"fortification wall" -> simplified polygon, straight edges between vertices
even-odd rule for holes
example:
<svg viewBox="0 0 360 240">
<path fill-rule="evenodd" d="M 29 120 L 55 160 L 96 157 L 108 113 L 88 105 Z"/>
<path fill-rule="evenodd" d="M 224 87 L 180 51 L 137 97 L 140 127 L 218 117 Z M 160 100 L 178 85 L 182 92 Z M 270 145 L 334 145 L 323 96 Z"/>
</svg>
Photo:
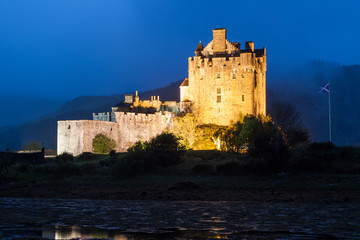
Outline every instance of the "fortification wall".
<svg viewBox="0 0 360 240">
<path fill-rule="evenodd" d="M 96 135 L 101 134 L 105 135 L 107 137 L 116 141 L 117 145 L 116 151 L 120 151 L 120 146 L 119 142 L 121 141 L 119 133 L 119 127 L 117 123 L 108 121 L 101 121 L 83 120 L 83 147 L 82 152 L 93 152 L 92 143 L 93 140 Z"/>
<path fill-rule="evenodd" d="M 140 140 L 145 141 L 149 140 L 154 137 L 160 134 L 164 131 L 168 129 L 172 128 L 173 120 L 176 114 L 172 112 L 157 112 L 154 114 L 137 113 L 129 112 L 116 112 L 116 121 L 119 127 L 119 132 L 121 141 L 119 141 L 119 151 L 126 151 L 130 147 L 136 142 Z"/>
<path fill-rule="evenodd" d="M 116 151 L 120 152 L 124 152 L 135 143 L 140 140 L 146 141 L 160 134 L 164 131 L 171 128 L 175 114 L 171 112 L 157 112 L 153 114 L 137 113 L 129 112 L 115 112 L 116 118 L 116 122 L 87 120 L 78 120 L 58 121 L 57 151 L 58 155 L 65 152 L 73 154 L 75 156 L 80 154 L 83 152 L 93 152 L 92 145 L 93 138 L 98 134 L 102 134 L 116 141 L 117 145 Z"/>
<path fill-rule="evenodd" d="M 119 135 L 118 124 L 114 122 L 103 121 L 83 120 L 68 120 L 64 121 L 58 121 L 57 149 L 57 154 L 61 154 L 65 152 L 73 154 L 75 156 L 80 154 L 83 152 L 93 152 L 92 145 L 92 141 L 95 136 L 100 133 L 118 142 L 120 141 Z M 119 144 L 117 144 L 117 151 L 119 151 Z"/>
<path fill-rule="evenodd" d="M 61 154 L 65 152 L 70 153 L 74 155 L 77 155 L 81 153 L 83 148 L 83 131 L 82 120 L 67 120 L 65 121 L 58 121 L 57 136 L 57 155 Z"/>
</svg>

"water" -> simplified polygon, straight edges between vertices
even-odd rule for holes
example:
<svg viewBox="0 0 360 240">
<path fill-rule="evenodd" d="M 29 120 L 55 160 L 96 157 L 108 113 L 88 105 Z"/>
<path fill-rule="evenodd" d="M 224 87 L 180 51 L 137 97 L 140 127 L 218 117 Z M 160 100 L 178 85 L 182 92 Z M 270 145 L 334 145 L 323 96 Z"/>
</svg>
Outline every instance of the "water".
<svg viewBox="0 0 360 240">
<path fill-rule="evenodd" d="M 360 205 L 355 203 L 327 204 L 305 203 L 224 202 L 182 201 L 136 201 L 114 200 L 79 200 L 0 198 L 0 239 L 158 239 L 360 239 Z"/>
</svg>

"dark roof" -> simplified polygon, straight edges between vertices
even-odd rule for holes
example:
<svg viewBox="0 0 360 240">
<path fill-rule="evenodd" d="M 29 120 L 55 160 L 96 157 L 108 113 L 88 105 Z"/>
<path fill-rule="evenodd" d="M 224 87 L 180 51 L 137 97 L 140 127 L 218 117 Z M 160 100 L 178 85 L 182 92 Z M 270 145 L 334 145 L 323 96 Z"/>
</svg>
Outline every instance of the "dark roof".
<svg viewBox="0 0 360 240">
<path fill-rule="evenodd" d="M 240 43 L 236 42 L 235 42 L 231 44 L 233 45 L 233 46 L 239 49 L 240 47 Z"/>
<path fill-rule="evenodd" d="M 195 51 L 202 51 L 203 50 L 203 46 L 201 42 L 201 40 L 197 47 Z"/>
<path fill-rule="evenodd" d="M 121 102 L 116 105 L 112 107 L 129 107 L 133 104 L 122 102 Z"/>
</svg>

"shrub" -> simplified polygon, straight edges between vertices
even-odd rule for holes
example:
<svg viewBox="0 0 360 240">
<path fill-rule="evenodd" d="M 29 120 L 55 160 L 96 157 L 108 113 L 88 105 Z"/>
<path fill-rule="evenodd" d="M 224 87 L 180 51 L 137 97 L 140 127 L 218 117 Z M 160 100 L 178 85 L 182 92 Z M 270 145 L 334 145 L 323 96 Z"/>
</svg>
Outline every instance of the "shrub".
<svg viewBox="0 0 360 240">
<path fill-rule="evenodd" d="M 76 157 L 77 160 L 82 161 L 89 161 L 98 159 L 99 156 L 93 153 L 89 152 L 84 152 L 82 153 Z"/>
<path fill-rule="evenodd" d="M 56 157 L 56 163 L 64 163 L 73 162 L 74 160 L 74 159 L 73 155 L 65 152 L 57 156 Z"/>
<path fill-rule="evenodd" d="M 116 148 L 116 144 L 115 140 L 111 139 L 106 136 L 102 134 L 99 134 L 95 136 L 92 142 L 92 146 L 95 153 L 103 154 L 107 154 L 112 150 Z"/>
<path fill-rule="evenodd" d="M 236 162 L 235 161 L 231 161 L 223 164 L 220 164 L 216 166 L 216 171 L 218 174 L 229 175 L 237 175 L 241 174 L 242 170 L 240 165 Z"/>
<path fill-rule="evenodd" d="M 109 155 L 111 158 L 115 158 L 116 156 L 116 151 L 115 150 L 111 150 L 109 153 Z"/>
<path fill-rule="evenodd" d="M 353 147 L 335 147 L 332 143 L 313 143 L 306 147 L 297 148 L 292 150 L 290 162 L 290 170 L 297 172 L 315 172 L 338 173 L 349 173 L 358 174 L 360 169 L 360 149 Z"/>
<path fill-rule="evenodd" d="M 140 141 L 134 144 L 134 146 L 130 147 L 127 154 L 123 159 L 119 159 L 115 162 L 114 171 L 115 174 L 121 174 L 132 175 L 151 172 L 156 166 L 166 167 L 171 166 L 178 164 L 181 160 L 180 155 L 180 151 L 184 149 L 184 146 L 179 142 L 179 138 L 171 133 L 163 133 L 148 141 L 144 142 Z"/>
<path fill-rule="evenodd" d="M 163 133 L 150 140 L 150 151 L 161 152 L 174 152 L 178 151 L 183 150 L 186 148 L 179 142 L 180 138 L 171 133 Z"/>
<path fill-rule="evenodd" d="M 211 174 L 215 172 L 215 170 L 213 166 L 209 164 L 197 164 L 195 165 L 194 165 L 192 170 L 193 174 L 200 175 L 206 175 Z"/>
</svg>

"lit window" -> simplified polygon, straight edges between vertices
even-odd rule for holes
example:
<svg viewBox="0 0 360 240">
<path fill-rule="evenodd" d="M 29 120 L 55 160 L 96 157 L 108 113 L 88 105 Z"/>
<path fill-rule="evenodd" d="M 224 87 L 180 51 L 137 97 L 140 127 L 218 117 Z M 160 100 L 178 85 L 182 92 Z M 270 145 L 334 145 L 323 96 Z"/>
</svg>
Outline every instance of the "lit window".
<svg viewBox="0 0 360 240">
<path fill-rule="evenodd" d="M 217 98 L 217 102 L 220 103 L 221 101 L 221 95 L 218 95 Z"/>
<path fill-rule="evenodd" d="M 220 73 L 218 73 L 217 76 L 217 78 L 220 78 Z"/>
<path fill-rule="evenodd" d="M 221 88 L 217 88 L 217 94 L 221 94 Z"/>
<path fill-rule="evenodd" d="M 244 101 L 245 97 L 244 99 L 244 95 L 242 95 L 242 101 Z"/>
<path fill-rule="evenodd" d="M 234 72 L 233 76 L 233 79 L 236 79 L 236 74 Z"/>
</svg>

